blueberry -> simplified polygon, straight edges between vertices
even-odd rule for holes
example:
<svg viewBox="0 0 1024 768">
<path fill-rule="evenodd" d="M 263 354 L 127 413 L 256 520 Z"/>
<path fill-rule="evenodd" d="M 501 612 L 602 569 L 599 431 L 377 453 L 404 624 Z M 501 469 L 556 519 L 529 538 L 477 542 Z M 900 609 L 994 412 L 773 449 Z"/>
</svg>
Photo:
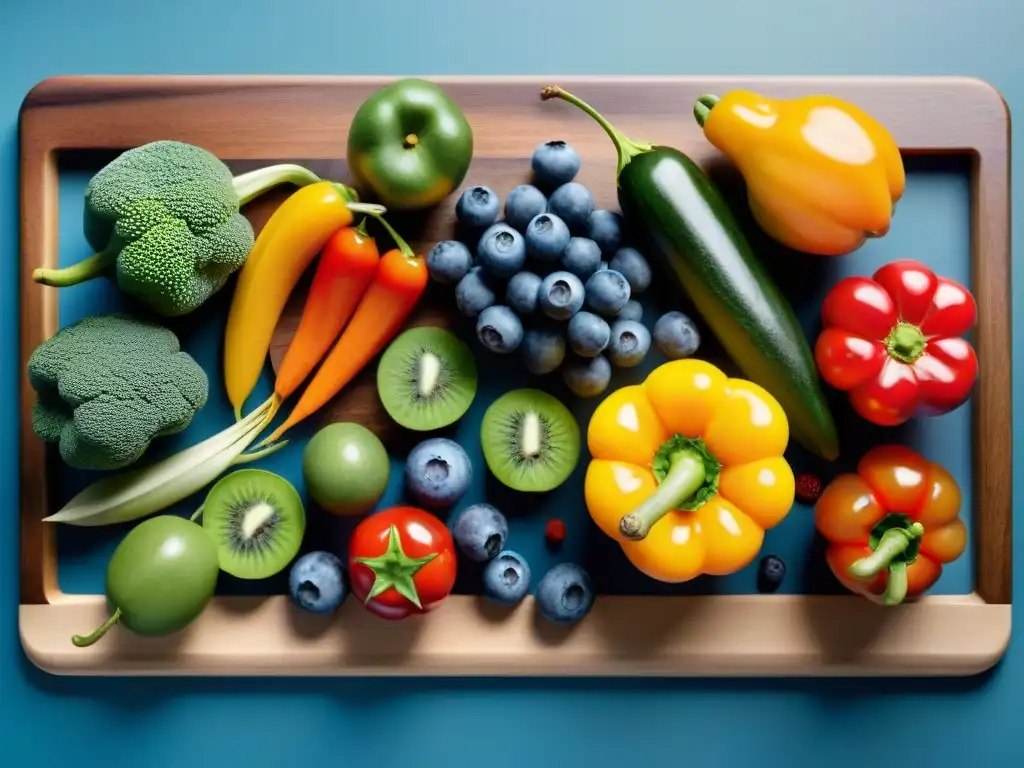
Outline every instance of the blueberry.
<svg viewBox="0 0 1024 768">
<path fill-rule="evenodd" d="M 611 337 L 607 352 L 610 361 L 615 367 L 622 368 L 634 367 L 642 361 L 649 350 L 651 342 L 651 335 L 647 328 L 637 321 L 623 320 L 616 320 L 611 327 Z"/>
<path fill-rule="evenodd" d="M 642 305 L 636 300 L 630 298 L 616 316 L 616 320 L 626 320 L 641 321 L 643 314 Z"/>
<path fill-rule="evenodd" d="M 500 200 L 497 194 L 487 186 L 475 186 L 466 189 L 457 201 L 455 209 L 457 220 L 467 227 L 480 229 L 492 225 L 497 219 L 500 208 Z"/>
<path fill-rule="evenodd" d="M 536 311 L 539 290 L 542 280 L 540 276 L 528 271 L 521 271 L 512 277 L 506 288 L 506 302 L 513 310 L 521 315 L 529 315 Z"/>
<path fill-rule="evenodd" d="M 341 560 L 334 554 L 322 551 L 314 551 L 304 555 L 294 562 L 290 569 L 289 580 L 289 590 L 292 601 L 301 608 L 312 613 L 325 614 L 334 612 L 346 599 L 350 590 L 350 586 L 347 574 Z"/>
<path fill-rule="evenodd" d="M 489 280 L 481 267 L 475 266 L 457 283 L 455 290 L 455 298 L 458 311 L 463 315 L 471 318 L 475 317 L 486 308 L 493 305 L 496 300 L 496 296 Z"/>
<path fill-rule="evenodd" d="M 786 566 L 780 557 L 770 555 L 763 558 L 760 562 L 757 577 L 757 582 L 759 591 L 766 592 L 774 592 L 780 587 L 786 574 Z"/>
<path fill-rule="evenodd" d="M 541 615 L 549 621 L 560 624 L 569 624 L 579 621 L 591 610 L 595 600 L 595 596 L 590 576 L 581 566 L 571 563 L 563 563 L 554 566 L 543 576 L 537 586 L 536 595 L 537 606 Z"/>
<path fill-rule="evenodd" d="M 598 267 L 597 271 L 601 271 L 606 270 L 609 268 L 608 262 L 602 260 L 598 266 Z"/>
<path fill-rule="evenodd" d="M 601 354 L 591 358 L 573 357 L 562 366 L 562 376 L 565 383 L 571 392 L 579 397 L 594 397 L 604 392 L 610 383 L 612 371 L 611 365 L 606 357 Z"/>
<path fill-rule="evenodd" d="M 541 261 L 556 262 L 562 255 L 570 240 L 570 232 L 564 221 L 554 214 L 542 213 L 531 220 L 527 226 L 524 236 L 528 254 Z"/>
<path fill-rule="evenodd" d="M 547 199 L 541 191 L 532 185 L 521 185 L 516 187 L 507 195 L 505 203 L 505 221 L 520 232 L 525 233 L 527 226 L 537 216 L 547 211 Z"/>
<path fill-rule="evenodd" d="M 407 489 L 415 501 L 424 506 L 438 508 L 450 506 L 460 499 L 467 489 L 472 478 L 472 467 L 466 452 L 458 443 L 446 438 L 430 438 L 420 443 L 410 452 L 405 465 L 405 480 Z"/>
<path fill-rule="evenodd" d="M 633 247 L 624 247 L 617 251 L 609 263 L 610 269 L 620 272 L 629 283 L 632 295 L 636 296 L 642 294 L 649 287 L 652 277 L 651 269 L 646 259 Z"/>
<path fill-rule="evenodd" d="M 623 218 L 618 212 L 599 209 L 591 213 L 588 220 L 587 236 L 596 242 L 604 255 L 611 256 L 618 250 L 622 238 Z"/>
<path fill-rule="evenodd" d="M 508 306 L 494 305 L 481 312 L 477 319 L 476 329 L 477 337 L 484 346 L 493 352 L 504 354 L 510 353 L 518 347 L 523 337 L 523 326 L 519 317 Z"/>
<path fill-rule="evenodd" d="M 513 605 L 519 602 L 528 594 L 531 578 L 531 571 L 527 562 L 520 554 L 505 549 L 487 564 L 483 573 L 483 593 L 485 597 L 494 602 L 504 605 Z"/>
<path fill-rule="evenodd" d="M 554 140 L 542 144 L 535 148 L 531 158 L 531 166 L 536 181 L 543 186 L 550 188 L 556 187 L 571 181 L 579 171 L 581 164 L 581 157 L 566 141 Z"/>
<path fill-rule="evenodd" d="M 700 345 L 700 335 L 693 321 L 684 313 L 676 311 L 671 311 L 664 314 L 656 321 L 653 332 L 653 341 L 657 349 L 666 357 L 670 359 L 678 359 L 690 357 L 696 352 Z"/>
<path fill-rule="evenodd" d="M 630 286 L 625 277 L 618 271 L 611 269 L 598 271 L 589 277 L 585 285 L 586 303 L 590 310 L 606 316 L 615 316 L 625 305 L 630 298 Z"/>
<path fill-rule="evenodd" d="M 501 278 L 509 278 L 521 269 L 525 261 L 525 243 L 521 234 L 506 223 L 498 223 L 489 227 L 481 237 L 477 249 L 478 263 L 491 275 Z"/>
<path fill-rule="evenodd" d="M 430 275 L 439 283 L 446 285 L 453 285 L 462 279 L 468 272 L 472 266 L 472 255 L 467 247 L 459 241 L 450 240 L 438 242 L 430 251 L 427 257 L 427 265 Z"/>
<path fill-rule="evenodd" d="M 520 351 L 524 366 L 529 372 L 535 375 L 544 375 L 552 372 L 558 368 L 564 360 L 566 348 L 565 338 L 557 329 L 549 327 L 538 327 L 526 331 L 520 346 Z"/>
<path fill-rule="evenodd" d="M 555 320 L 567 320 L 577 313 L 583 305 L 585 296 L 584 285 L 578 277 L 570 272 L 562 271 L 556 271 L 547 276 L 542 280 L 538 295 L 538 303 L 542 313 Z"/>
<path fill-rule="evenodd" d="M 553 191 L 548 201 L 548 212 L 553 213 L 561 218 L 567 225 L 572 234 L 582 235 L 587 232 L 589 218 L 594 209 L 594 202 L 592 194 L 588 188 L 577 182 L 570 182 L 562 185 Z"/>
<path fill-rule="evenodd" d="M 596 243 L 588 238 L 578 237 L 572 237 L 568 242 L 561 256 L 561 264 L 564 269 L 578 276 L 581 280 L 585 280 L 600 269 L 601 257 L 600 249 Z"/>
<path fill-rule="evenodd" d="M 476 562 L 484 562 L 492 559 L 504 548 L 509 532 L 507 520 L 501 512 L 490 504 L 480 503 L 471 506 L 462 511 L 456 519 L 453 526 L 453 538 L 463 555 Z"/>
<path fill-rule="evenodd" d="M 608 323 L 602 318 L 590 312 L 580 311 L 570 319 L 567 329 L 567 337 L 570 348 L 579 356 L 590 358 L 594 357 L 606 348 L 610 340 L 610 328 Z"/>
</svg>

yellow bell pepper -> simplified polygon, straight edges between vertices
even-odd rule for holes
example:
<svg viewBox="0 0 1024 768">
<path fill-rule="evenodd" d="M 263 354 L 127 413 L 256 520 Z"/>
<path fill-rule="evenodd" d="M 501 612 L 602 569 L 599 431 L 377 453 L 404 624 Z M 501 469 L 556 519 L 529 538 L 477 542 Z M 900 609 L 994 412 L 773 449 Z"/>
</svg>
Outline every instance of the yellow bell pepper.
<svg viewBox="0 0 1024 768">
<path fill-rule="evenodd" d="M 865 111 L 834 96 L 812 95 L 791 99 L 773 99 L 751 91 L 733 90 L 720 97 L 704 94 L 696 102 L 693 112 L 707 139 L 734 162 L 747 184 L 749 205 L 757 222 L 770 237 L 791 248 L 816 255 L 831 256 L 845 255 L 859 248 L 867 237 L 881 237 L 889 231 L 896 202 L 904 195 L 905 171 L 899 149 L 889 131 Z"/>
<path fill-rule="evenodd" d="M 748 381 L 729 377 L 714 365 L 693 358 L 669 362 L 655 369 L 643 383 L 618 389 L 597 406 L 588 427 L 588 447 L 592 457 L 585 477 L 585 501 L 592 519 L 605 534 L 619 542 L 630 563 L 653 579 L 670 583 L 684 582 L 701 575 L 727 575 L 748 566 L 760 551 L 766 530 L 783 520 L 792 506 L 795 493 L 794 473 L 783 455 L 789 436 L 788 422 L 780 405 L 767 391 Z"/>
</svg>

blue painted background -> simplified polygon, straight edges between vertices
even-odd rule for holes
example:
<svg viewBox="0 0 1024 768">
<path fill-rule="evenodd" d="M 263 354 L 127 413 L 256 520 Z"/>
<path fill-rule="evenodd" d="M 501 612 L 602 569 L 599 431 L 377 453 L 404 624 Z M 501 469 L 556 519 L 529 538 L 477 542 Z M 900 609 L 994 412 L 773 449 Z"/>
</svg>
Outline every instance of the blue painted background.
<svg viewBox="0 0 1024 768">
<path fill-rule="evenodd" d="M 6 365 L 0 387 L 9 407 L 3 435 L 4 500 L 11 513 L 1 525 L 0 738 L 18 764 L 145 765 L 213 764 L 216 759 L 279 767 L 325 761 L 389 765 L 443 754 L 452 765 L 609 764 L 616 760 L 746 766 L 823 758 L 836 767 L 865 760 L 848 748 L 855 732 L 878 766 L 918 762 L 934 765 L 996 764 L 1021 750 L 1016 706 L 1024 687 L 1018 639 L 996 672 L 968 681 L 568 681 L 122 680 L 68 680 L 43 676 L 24 660 L 17 638 L 17 475 L 16 116 L 23 93 L 44 76 L 68 73 L 289 73 L 898 74 L 969 74 L 991 80 L 1014 106 L 1024 98 L 1016 36 L 1024 26 L 1024 7 L 1014 0 L 832 3 L 792 0 L 698 3 L 634 0 L 625 12 L 602 0 L 494 5 L 450 0 L 426 6 L 405 1 L 358 8 L 349 3 L 215 3 L 144 4 L 98 0 L 86 6 L 55 0 L 47 3 L 0 2 L 0 244 L 9 255 L 0 290 L 0 352 Z M 861 255 L 857 270 L 867 272 L 885 257 L 919 254 L 951 276 L 965 278 L 966 218 L 964 177 L 954 165 L 912 173 L 906 204 L 888 238 Z M 71 591 L 95 591 L 110 537 L 99 535 L 62 543 L 62 584 Z M 62 258 L 71 260 L 79 230 L 74 208 L 84 178 L 79 173 L 63 184 Z M 766 544 L 797 561 L 808 531 L 796 513 Z M 66 304 L 63 322 L 95 308 L 108 293 L 99 285 L 78 291 Z M 541 561 L 540 518 L 518 524 L 514 534 L 529 555 Z M 944 417 L 942 459 L 962 462 L 948 445 L 967 429 L 967 415 Z M 966 563 L 944 576 L 941 592 L 963 592 L 968 584 Z M 899 761 L 887 762 L 877 740 L 886 731 L 899 733 Z M 615 728 L 642 711 L 646 728 L 617 737 Z M 192 350 L 213 366 L 216 349 L 196 336 Z M 197 421 L 193 435 L 218 428 L 216 411 Z M 281 457 L 267 465 L 291 474 L 295 462 Z M 749 591 L 741 573 L 727 582 L 729 591 Z M 954 473 L 967 484 L 967 467 L 954 463 Z M 481 413 L 469 415 L 465 428 L 474 431 Z M 588 557 L 571 549 L 561 557 Z"/>
</svg>

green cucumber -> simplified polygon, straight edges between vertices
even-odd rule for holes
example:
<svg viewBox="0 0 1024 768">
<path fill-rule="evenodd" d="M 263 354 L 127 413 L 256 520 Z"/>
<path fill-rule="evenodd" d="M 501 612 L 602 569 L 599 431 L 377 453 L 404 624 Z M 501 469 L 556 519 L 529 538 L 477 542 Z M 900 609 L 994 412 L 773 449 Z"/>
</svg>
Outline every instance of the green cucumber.
<svg viewBox="0 0 1024 768">
<path fill-rule="evenodd" d="M 618 155 L 617 184 L 621 213 L 649 238 L 656 268 L 686 294 L 743 375 L 773 395 L 786 413 L 792 437 L 807 449 L 830 462 L 840 455 L 835 423 L 824 396 L 810 347 L 792 308 L 753 251 L 721 192 L 697 164 L 678 149 L 635 142 L 622 135 L 588 104 L 555 86 L 542 89 L 541 99 L 559 98 L 570 102 L 594 118 L 614 142 Z"/>
</svg>

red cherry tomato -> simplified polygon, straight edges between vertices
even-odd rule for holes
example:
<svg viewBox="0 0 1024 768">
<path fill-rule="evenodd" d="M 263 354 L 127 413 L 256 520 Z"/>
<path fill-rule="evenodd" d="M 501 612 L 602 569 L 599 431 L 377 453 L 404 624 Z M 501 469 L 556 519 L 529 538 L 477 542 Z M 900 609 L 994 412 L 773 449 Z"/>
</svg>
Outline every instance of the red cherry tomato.
<svg viewBox="0 0 1024 768">
<path fill-rule="evenodd" d="M 450 593 L 455 583 L 457 560 L 453 539 L 447 526 L 436 516 L 419 508 L 407 506 L 396 506 L 368 516 L 353 531 L 349 545 L 349 571 L 353 594 L 372 612 L 383 618 L 393 620 L 430 611 L 439 606 Z"/>
</svg>

